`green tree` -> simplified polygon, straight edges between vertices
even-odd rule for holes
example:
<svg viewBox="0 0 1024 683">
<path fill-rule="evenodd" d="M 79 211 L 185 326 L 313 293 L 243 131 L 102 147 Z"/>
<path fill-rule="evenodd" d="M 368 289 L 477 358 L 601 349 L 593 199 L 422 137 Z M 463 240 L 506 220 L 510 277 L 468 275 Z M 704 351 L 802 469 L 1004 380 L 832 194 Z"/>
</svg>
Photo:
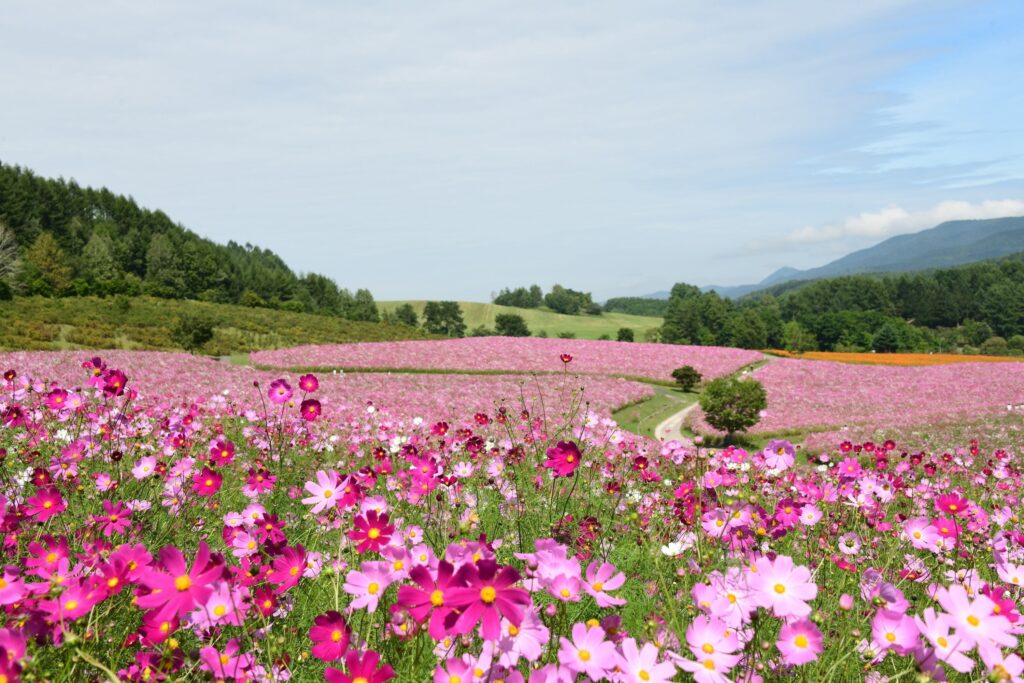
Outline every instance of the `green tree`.
<svg viewBox="0 0 1024 683">
<path fill-rule="evenodd" d="M 429 301 L 424 308 L 424 321 L 423 326 L 426 331 L 436 334 L 459 338 L 465 336 L 466 328 L 461 308 L 457 301 Z"/>
<path fill-rule="evenodd" d="M 530 331 L 525 320 L 522 316 L 514 314 L 499 314 L 495 316 L 495 331 L 498 336 L 515 337 L 526 337 L 530 336 Z"/>
<path fill-rule="evenodd" d="M 413 306 L 408 303 L 404 303 L 397 308 L 394 312 L 395 320 L 400 323 L 412 327 L 418 327 L 419 321 L 417 314 Z"/>
<path fill-rule="evenodd" d="M 684 392 L 690 392 L 701 382 L 703 378 L 700 372 L 690 365 L 686 365 L 676 369 L 670 374 Z"/>
<path fill-rule="evenodd" d="M 617 335 L 617 341 L 624 342 L 633 342 L 635 338 L 633 329 L 624 327 L 618 330 Z"/>
<path fill-rule="evenodd" d="M 882 353 L 889 353 L 898 351 L 901 347 L 901 339 L 900 330 L 892 323 L 887 323 L 880 328 L 873 341 L 872 347 L 874 351 Z"/>
<path fill-rule="evenodd" d="M 736 431 L 745 431 L 759 422 L 760 412 L 767 408 L 767 395 L 761 383 L 751 379 L 743 380 L 733 377 L 723 377 L 710 381 L 702 391 L 699 402 L 707 422 L 718 430 L 726 432 L 728 441 Z"/>
<path fill-rule="evenodd" d="M 83 249 L 81 257 L 81 275 L 103 293 L 112 290 L 121 275 L 114 252 L 113 240 L 103 232 L 95 231 Z"/>
<path fill-rule="evenodd" d="M 740 348 L 751 349 L 762 349 L 766 347 L 768 337 L 766 324 L 753 308 L 748 308 L 731 316 L 728 325 L 729 337 L 732 345 Z"/>
<path fill-rule="evenodd" d="M 1024 283 L 1004 281 L 993 285 L 982 293 L 979 303 L 979 311 L 983 319 L 990 324 L 996 334 L 1005 338 L 1018 334 L 1024 333 Z"/>
<path fill-rule="evenodd" d="M 214 321 L 206 315 L 185 313 L 177 321 L 171 331 L 171 340 L 175 343 L 191 353 L 197 352 L 201 347 L 212 339 L 214 335 Z"/>
<path fill-rule="evenodd" d="M 39 234 L 35 241 L 25 254 L 25 262 L 24 275 L 30 280 L 28 283 L 31 294 L 58 295 L 68 290 L 71 284 L 73 271 L 68 262 L 65 254 L 56 241 L 52 233 L 47 231 Z"/>
<path fill-rule="evenodd" d="M 1006 339 L 999 336 L 993 336 L 981 344 L 979 348 L 979 352 L 985 355 L 1004 356 L 1010 354 L 1010 349 Z"/>
<path fill-rule="evenodd" d="M 372 294 L 366 289 L 358 289 L 355 294 L 351 302 L 346 308 L 344 313 L 344 317 L 351 320 L 370 322 L 379 322 L 380 319 L 378 310 Z"/>
<path fill-rule="evenodd" d="M 153 235 L 146 253 L 146 283 L 148 291 L 153 295 L 168 298 L 174 298 L 181 297 L 185 287 L 185 280 L 176 249 L 172 241 L 166 234 L 158 233 Z"/>
<path fill-rule="evenodd" d="M 788 351 L 798 353 L 815 350 L 817 349 L 817 341 L 814 335 L 808 331 L 798 322 L 794 320 L 784 324 L 783 335 L 783 348 Z"/>
<path fill-rule="evenodd" d="M 21 262 L 20 261 L 18 244 L 13 231 L 4 223 L 0 220 L 0 280 L 9 283 L 15 279 L 20 269 Z"/>
</svg>

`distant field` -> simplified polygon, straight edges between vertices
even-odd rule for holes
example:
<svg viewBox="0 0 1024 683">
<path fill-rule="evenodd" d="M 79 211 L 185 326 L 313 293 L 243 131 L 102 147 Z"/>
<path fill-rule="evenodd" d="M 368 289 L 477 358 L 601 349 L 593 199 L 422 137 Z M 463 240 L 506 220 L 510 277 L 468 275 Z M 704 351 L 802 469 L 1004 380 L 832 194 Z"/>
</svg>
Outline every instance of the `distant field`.
<svg viewBox="0 0 1024 683">
<path fill-rule="evenodd" d="M 431 336 L 407 327 L 350 321 L 333 317 L 268 309 L 182 300 L 171 300 L 142 297 L 126 299 L 87 297 L 52 299 L 37 297 L 17 297 L 12 301 L 0 301 L 0 350 L 136 349 L 149 350 L 175 350 L 179 348 L 170 339 L 170 329 L 182 313 L 205 313 L 215 321 L 214 337 L 201 351 L 209 355 L 224 355 L 310 343 L 330 343 L 424 339 Z"/>
<path fill-rule="evenodd" d="M 956 354 L 904 353 L 805 352 L 801 354 L 780 350 L 771 350 L 764 352 L 776 356 L 807 360 L 818 360 L 861 364 L 907 366 L 921 366 L 984 362 L 1024 362 L 1024 358 L 1017 356 L 968 355 Z"/>
<path fill-rule="evenodd" d="M 493 329 L 495 316 L 501 314 L 516 314 L 523 317 L 534 337 L 543 330 L 549 337 L 555 337 L 560 333 L 571 332 L 581 339 L 597 339 L 604 334 L 615 340 L 619 328 L 633 328 L 635 341 L 644 341 L 646 332 L 662 325 L 662 318 L 618 313 L 604 313 L 599 316 L 573 316 L 556 313 L 547 309 L 522 309 L 485 303 L 459 302 L 463 312 L 464 319 L 469 330 L 481 325 Z M 426 301 L 411 300 L 407 301 L 382 301 L 377 304 L 383 310 L 392 311 L 404 303 L 411 303 L 421 317 Z"/>
</svg>

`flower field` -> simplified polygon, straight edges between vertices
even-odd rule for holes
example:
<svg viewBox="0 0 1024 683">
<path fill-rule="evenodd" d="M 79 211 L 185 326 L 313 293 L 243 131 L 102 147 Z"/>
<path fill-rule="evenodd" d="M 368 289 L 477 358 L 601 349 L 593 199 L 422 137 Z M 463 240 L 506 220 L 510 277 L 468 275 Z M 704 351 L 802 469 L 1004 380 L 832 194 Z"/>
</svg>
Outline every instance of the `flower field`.
<svg viewBox="0 0 1024 683">
<path fill-rule="evenodd" d="M 808 360 L 824 360 L 838 362 L 880 365 L 917 366 L 990 362 L 994 363 L 1007 362 L 1024 362 L 1020 357 L 958 354 L 920 353 L 872 353 L 850 352 L 829 352 L 811 351 L 800 353 L 795 353 L 782 350 L 773 350 L 766 352 L 776 356 Z"/>
<path fill-rule="evenodd" d="M 905 429 L 937 422 L 962 421 L 974 422 L 981 418 L 1006 413 L 1008 408 L 1024 404 L 1024 363 L 975 363 L 914 367 L 873 366 L 816 361 L 777 359 L 755 370 L 751 376 L 763 383 L 768 395 L 768 412 L 753 431 L 769 433 L 788 430 L 804 430 L 868 424 L 891 429 Z M 713 431 L 695 410 L 694 427 L 701 432 Z"/>
<path fill-rule="evenodd" d="M 562 373 L 538 377 L 271 373 L 172 354 L 30 354 L 0 356 L 0 504 L 5 560 L 0 577 L 0 681 L 327 681 L 331 683 L 766 682 L 786 680 L 880 683 L 929 680 L 1022 682 L 1023 468 L 1021 452 L 992 445 L 985 436 L 910 453 L 895 443 L 834 443 L 809 455 L 785 441 L 772 441 L 764 450 L 708 449 L 631 437 L 602 414 L 643 386 L 624 380 Z M 968 365 L 951 368 L 878 368 L 932 373 L 865 380 L 895 419 L 932 417 L 921 402 L 896 410 L 913 386 L 960 409 L 1008 395 L 1019 368 Z M 809 393 L 828 393 L 824 375 L 789 364 L 826 367 L 832 364 L 776 361 L 757 371 L 772 391 L 800 392 L 789 383 L 806 380 Z M 860 404 L 829 397 L 827 405 L 857 416 Z M 777 392 L 769 411 L 800 404 Z"/>
<path fill-rule="evenodd" d="M 565 339 L 481 337 L 436 341 L 384 342 L 298 347 L 253 353 L 251 357 L 254 364 L 279 368 L 390 368 L 475 371 L 562 372 L 561 354 L 573 356 L 573 371 L 580 373 L 626 376 L 671 381 L 671 370 L 689 364 L 708 378 L 729 374 L 764 358 L 760 352 L 721 347 L 707 347 Z"/>
</svg>

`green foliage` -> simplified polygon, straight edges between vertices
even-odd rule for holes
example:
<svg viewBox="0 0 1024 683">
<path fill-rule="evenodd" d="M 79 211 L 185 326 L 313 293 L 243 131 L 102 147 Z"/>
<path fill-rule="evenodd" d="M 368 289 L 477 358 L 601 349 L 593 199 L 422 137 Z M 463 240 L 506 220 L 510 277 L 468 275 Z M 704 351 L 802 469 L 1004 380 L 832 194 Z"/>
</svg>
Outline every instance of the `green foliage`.
<svg viewBox="0 0 1024 683">
<path fill-rule="evenodd" d="M 760 382 L 750 379 L 745 380 L 734 377 L 722 377 L 707 383 L 702 392 L 699 401 L 707 422 L 718 430 L 726 432 L 730 438 L 736 431 L 743 431 L 757 424 L 760 419 L 760 411 L 767 408 L 767 395 Z"/>
<path fill-rule="evenodd" d="M 563 331 L 558 333 L 557 337 L 561 339 L 576 339 L 576 333 L 572 332 Z"/>
<path fill-rule="evenodd" d="M 619 312 L 637 315 L 664 317 L 667 311 L 669 302 L 667 299 L 654 299 L 638 297 L 616 297 L 607 300 L 602 309 L 607 312 Z"/>
<path fill-rule="evenodd" d="M 544 298 L 545 305 L 553 311 L 569 315 L 577 315 L 585 313 L 599 315 L 602 309 L 594 303 L 590 292 L 582 292 L 563 287 L 557 283 Z"/>
<path fill-rule="evenodd" d="M 691 392 L 703 379 L 702 374 L 689 364 L 673 370 L 671 375 L 683 392 Z"/>
<path fill-rule="evenodd" d="M 993 336 L 980 345 L 979 350 L 980 354 L 989 355 L 1004 356 L 1010 354 L 1010 349 L 1007 340 L 999 336 Z"/>
<path fill-rule="evenodd" d="M 182 350 L 182 346 L 171 339 L 172 328 L 177 320 L 188 315 L 203 316 L 216 321 L 213 338 L 204 345 L 202 351 L 211 355 L 222 355 L 298 345 L 430 338 L 427 334 L 403 325 L 388 325 L 350 321 L 338 317 L 193 301 L 119 296 L 111 297 L 51 298 L 19 296 L 10 301 L 0 301 L 0 350 L 57 350 L 78 348 L 93 349 L 122 348 L 127 349 Z"/>
<path fill-rule="evenodd" d="M 530 331 L 523 317 L 515 314 L 498 314 L 495 319 L 495 331 L 498 336 L 517 337 L 526 337 L 530 336 Z"/>
<path fill-rule="evenodd" d="M 13 297 L 13 293 L 10 287 L 6 281 L 0 279 L 0 301 L 10 301 Z"/>
<path fill-rule="evenodd" d="M 66 255 L 50 232 L 41 232 L 25 254 L 25 266 L 21 273 L 25 287 L 29 293 L 47 296 L 55 296 L 64 293 L 71 287 L 73 271 L 68 263 Z"/>
<path fill-rule="evenodd" d="M 503 289 L 496 295 L 491 298 L 494 304 L 522 308 L 537 308 L 544 304 L 544 296 L 541 288 L 537 285 L 532 285 L 528 288 L 524 287 L 519 287 L 513 290 L 507 288 Z"/>
<path fill-rule="evenodd" d="M 416 312 L 412 305 L 408 303 L 404 303 L 395 310 L 394 315 L 396 321 L 414 328 L 419 326 L 419 320 Z"/>
<path fill-rule="evenodd" d="M 266 307 L 267 302 L 254 291 L 252 290 L 245 290 L 239 298 L 239 304 L 243 306 L 255 308 L 258 307 Z"/>
<path fill-rule="evenodd" d="M 901 347 L 901 340 L 900 333 L 897 327 L 890 323 L 883 325 L 873 339 L 872 347 L 874 351 L 886 353 L 897 352 Z"/>
<path fill-rule="evenodd" d="M 186 313 L 181 316 L 172 328 L 170 335 L 172 342 L 193 354 L 214 337 L 214 320 L 208 316 L 203 314 Z"/>
<path fill-rule="evenodd" d="M 345 304 L 343 311 L 343 317 L 352 320 L 368 322 L 379 322 L 380 318 L 376 304 L 371 293 L 366 289 L 358 289 L 350 301 Z"/>
<path fill-rule="evenodd" d="M 424 329 L 431 333 L 449 337 L 461 338 L 465 336 L 466 328 L 461 309 L 457 301 L 432 301 L 427 303 L 424 309 Z"/>
<path fill-rule="evenodd" d="M 635 338 L 633 328 L 623 328 L 618 329 L 616 340 L 622 342 L 633 342 Z"/>
<path fill-rule="evenodd" d="M 472 337 L 488 337 L 497 335 L 495 331 L 483 325 L 480 325 L 473 328 L 468 332 L 467 336 Z"/>
</svg>

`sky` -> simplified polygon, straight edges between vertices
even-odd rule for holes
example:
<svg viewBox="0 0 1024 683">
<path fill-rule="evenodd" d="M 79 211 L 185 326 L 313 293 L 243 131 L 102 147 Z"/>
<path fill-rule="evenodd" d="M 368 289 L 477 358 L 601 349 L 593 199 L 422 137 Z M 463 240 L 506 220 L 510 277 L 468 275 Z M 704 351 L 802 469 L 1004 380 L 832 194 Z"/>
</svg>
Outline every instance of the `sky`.
<svg viewBox="0 0 1024 683">
<path fill-rule="evenodd" d="M 368 287 L 378 299 L 485 299 L 504 286 L 560 284 L 605 297 L 648 294 L 682 281 L 703 285 L 755 283 L 781 266 L 811 268 L 895 234 L 928 228 L 946 219 L 1024 215 L 1024 2 L 940 0 L 753 0 L 581 1 L 443 0 L 427 2 L 113 0 L 96 3 L 4 0 L 0 28 L 0 160 L 125 194 L 213 240 L 257 243 L 280 254 L 296 271 L 325 273 L 347 288 Z"/>
</svg>

